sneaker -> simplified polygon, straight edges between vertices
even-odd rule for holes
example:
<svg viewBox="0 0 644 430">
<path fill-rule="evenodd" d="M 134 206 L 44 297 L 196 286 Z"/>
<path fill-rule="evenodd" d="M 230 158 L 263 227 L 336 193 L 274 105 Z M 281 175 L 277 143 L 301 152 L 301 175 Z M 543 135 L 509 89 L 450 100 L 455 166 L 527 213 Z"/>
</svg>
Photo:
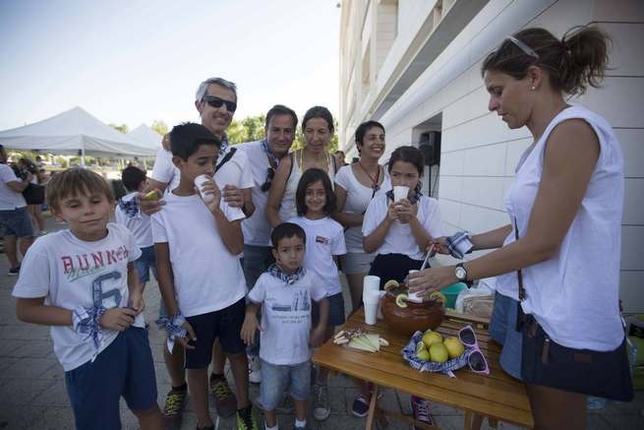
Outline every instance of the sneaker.
<svg viewBox="0 0 644 430">
<path fill-rule="evenodd" d="M 217 379 L 210 379 L 210 390 L 214 397 L 217 414 L 221 417 L 228 417 L 234 415 L 237 407 L 237 401 L 235 395 L 231 390 L 226 379 L 225 378 Z"/>
<path fill-rule="evenodd" d="M 369 403 L 362 394 L 359 393 L 355 395 L 352 405 L 351 410 L 353 416 L 361 418 L 367 416 L 369 409 Z"/>
<path fill-rule="evenodd" d="M 252 410 L 252 405 L 247 407 L 236 411 L 237 430 L 259 430 L 256 418 Z"/>
<path fill-rule="evenodd" d="M 7 274 L 9 276 L 15 276 L 19 275 L 20 270 L 20 266 L 19 266 L 15 268 L 10 268 Z"/>
<path fill-rule="evenodd" d="M 249 370 L 249 382 L 255 384 L 261 384 L 261 363 L 259 357 L 255 356 L 248 356 Z"/>
<path fill-rule="evenodd" d="M 416 396 L 411 396 L 410 401 L 410 405 L 413 412 L 413 416 L 415 420 L 419 421 L 428 425 L 435 426 L 436 424 L 434 419 L 430 411 L 431 404 L 429 401 Z M 421 430 L 419 427 L 411 426 L 412 430 Z"/>
<path fill-rule="evenodd" d="M 179 430 L 181 426 L 182 416 L 187 403 L 187 389 L 183 390 L 178 390 L 172 389 L 167 395 L 164 408 L 163 409 L 163 418 L 164 428 L 167 430 Z"/>
<path fill-rule="evenodd" d="M 49 233 L 45 230 L 40 230 L 38 234 L 41 236 L 48 234 Z"/>
<path fill-rule="evenodd" d="M 294 430 L 307 430 L 309 429 L 308 422 L 307 424 L 301 425 L 294 424 Z"/>
<path fill-rule="evenodd" d="M 313 395 L 314 399 L 313 410 L 313 416 L 316 420 L 321 421 L 326 420 L 330 414 L 330 410 L 328 396 L 328 387 L 325 385 L 320 385 L 316 383 L 313 387 Z"/>
</svg>

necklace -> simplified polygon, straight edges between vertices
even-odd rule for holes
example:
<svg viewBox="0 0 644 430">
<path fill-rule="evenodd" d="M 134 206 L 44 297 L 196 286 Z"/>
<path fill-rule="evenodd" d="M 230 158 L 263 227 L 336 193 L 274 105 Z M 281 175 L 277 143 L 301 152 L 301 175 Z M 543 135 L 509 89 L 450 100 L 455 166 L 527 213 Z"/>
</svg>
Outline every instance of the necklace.
<svg viewBox="0 0 644 430">
<path fill-rule="evenodd" d="M 377 165 L 377 171 L 375 177 L 375 178 L 368 172 L 366 168 L 362 165 L 361 161 L 358 161 L 358 164 L 364 172 L 372 182 L 372 189 L 376 191 L 378 191 L 380 187 L 379 184 L 380 169 L 380 165 Z"/>
</svg>

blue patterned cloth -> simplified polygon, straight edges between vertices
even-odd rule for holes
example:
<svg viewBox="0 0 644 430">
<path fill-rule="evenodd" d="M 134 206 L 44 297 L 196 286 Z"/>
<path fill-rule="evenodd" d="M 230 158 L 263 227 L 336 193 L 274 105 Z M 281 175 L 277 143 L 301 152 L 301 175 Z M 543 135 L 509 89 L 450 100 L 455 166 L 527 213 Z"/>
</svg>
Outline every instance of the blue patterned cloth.
<svg viewBox="0 0 644 430">
<path fill-rule="evenodd" d="M 402 353 L 403 357 L 409 364 L 413 368 L 423 372 L 439 372 L 444 373 L 450 377 L 455 378 L 453 371 L 461 368 L 467 365 L 469 354 L 475 349 L 466 347 L 464 353 L 459 357 L 447 361 L 443 363 L 431 362 L 421 360 L 416 357 L 416 344 L 421 341 L 424 333 L 420 331 L 416 331 L 407 345 L 403 348 Z"/>
<path fill-rule="evenodd" d="M 83 340 L 91 338 L 95 347 L 95 352 L 91 362 L 93 362 L 97 356 L 103 337 L 99 321 L 107 310 L 105 307 L 101 306 L 89 308 L 85 308 L 80 306 L 73 310 L 73 328 L 77 333 L 87 335 Z"/>
<path fill-rule="evenodd" d="M 265 138 L 261 141 L 262 147 L 270 161 L 273 162 L 270 164 L 276 167 L 279 165 L 280 159 L 276 157 L 270 148 L 269 149 L 268 143 L 266 138 Z"/>
<path fill-rule="evenodd" d="M 469 232 L 465 231 L 460 231 L 451 236 L 446 238 L 446 241 L 448 250 L 453 257 L 457 259 L 463 259 L 464 254 L 471 252 L 473 245 L 471 241 Z"/>
<path fill-rule="evenodd" d="M 419 201 L 422 196 L 422 193 L 416 189 L 415 189 L 412 195 L 408 197 L 408 201 L 409 200 L 411 204 L 415 204 Z M 387 197 L 391 200 L 394 201 L 394 196 L 393 189 L 386 192 Z"/>
<path fill-rule="evenodd" d="M 229 146 L 229 144 L 226 133 L 221 138 L 220 143 L 221 141 L 220 146 L 218 153 L 218 159 L 222 159 L 224 157 Z"/>
<path fill-rule="evenodd" d="M 291 285 L 296 282 L 304 276 L 305 271 L 301 266 L 294 274 L 289 274 L 283 271 L 278 265 L 274 263 L 267 270 L 268 273 L 273 276 L 284 281 L 287 285 Z"/>
<path fill-rule="evenodd" d="M 188 332 L 181 325 L 186 321 L 184 317 L 179 310 L 173 317 L 168 316 L 164 316 L 156 320 L 155 322 L 160 329 L 166 330 L 168 335 L 167 342 L 167 346 L 170 353 L 172 353 L 176 337 L 185 338 Z"/>
<path fill-rule="evenodd" d="M 124 199 L 119 200 L 119 207 L 128 218 L 133 218 L 140 215 L 142 213 L 139 209 L 139 201 L 136 197 L 126 201 L 127 200 L 122 200 Z"/>
</svg>

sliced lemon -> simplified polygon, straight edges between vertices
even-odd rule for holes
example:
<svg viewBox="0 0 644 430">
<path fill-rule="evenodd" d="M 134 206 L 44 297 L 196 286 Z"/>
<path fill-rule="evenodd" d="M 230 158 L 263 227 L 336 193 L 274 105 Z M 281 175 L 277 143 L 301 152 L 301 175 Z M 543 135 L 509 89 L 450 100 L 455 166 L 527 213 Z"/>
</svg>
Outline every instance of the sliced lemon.
<svg viewBox="0 0 644 430">
<path fill-rule="evenodd" d="M 406 293 L 401 293 L 396 296 L 395 302 L 397 306 L 403 308 L 407 308 L 408 306 L 406 302 L 407 302 L 408 296 Z"/>
<path fill-rule="evenodd" d="M 423 351 L 427 349 L 427 348 L 424 342 L 420 341 L 416 344 L 416 354 L 418 354 Z"/>
<path fill-rule="evenodd" d="M 393 279 L 392 279 L 388 281 L 387 281 L 384 286 L 384 290 L 389 291 L 391 290 L 399 287 L 399 282 Z"/>
<path fill-rule="evenodd" d="M 434 291 L 429 295 L 429 299 L 432 300 L 438 300 L 442 302 L 444 305 L 447 301 L 447 299 L 446 297 L 442 292 L 438 291 Z"/>
</svg>

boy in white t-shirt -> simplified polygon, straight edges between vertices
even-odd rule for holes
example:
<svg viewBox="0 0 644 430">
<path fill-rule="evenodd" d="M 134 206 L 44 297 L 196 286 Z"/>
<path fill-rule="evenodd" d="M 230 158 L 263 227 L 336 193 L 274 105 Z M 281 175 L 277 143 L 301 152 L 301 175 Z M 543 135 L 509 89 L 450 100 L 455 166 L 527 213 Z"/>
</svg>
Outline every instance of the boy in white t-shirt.
<svg viewBox="0 0 644 430">
<path fill-rule="evenodd" d="M 128 194 L 123 196 L 116 206 L 115 213 L 115 219 L 117 223 L 125 226 L 134 235 L 137 244 L 141 251 L 141 256 L 134 263 L 143 289 L 150 278 L 150 270 L 156 279 L 156 272 L 154 248 L 154 244 L 151 227 L 150 217 L 142 212 L 141 212 L 137 196 L 145 188 L 147 180 L 146 172 L 135 166 L 129 166 L 122 170 L 121 180 Z"/>
<path fill-rule="evenodd" d="M 159 286 L 169 317 L 160 318 L 159 322 L 168 330 L 168 348 L 172 351 L 175 340 L 185 347 L 185 366 L 196 415 L 198 429 L 214 429 L 208 408 L 208 367 L 211 359 L 213 342 L 218 338 L 230 361 L 237 391 L 237 426 L 241 429 L 256 429 L 255 418 L 248 400 L 248 365 L 245 349 L 240 333 L 244 318 L 246 286 L 238 254 L 243 250 L 243 237 L 241 231 L 242 210 L 228 205 L 221 196 L 221 191 L 212 178 L 219 148 L 219 140 L 204 126 L 193 123 L 186 123 L 174 127 L 170 134 L 173 162 L 180 172 L 179 185 L 165 196 L 166 203 L 159 212 L 152 215 L 152 228 L 155 245 Z M 200 186 L 200 192 L 195 191 L 195 178 L 205 174 L 207 178 Z"/>
<path fill-rule="evenodd" d="M 329 303 L 326 297 L 326 289 L 316 275 L 302 267 L 306 246 L 306 236 L 304 230 L 295 223 L 283 223 L 275 228 L 271 235 L 273 246 L 272 253 L 276 261 L 268 270 L 259 277 L 254 287 L 248 295 L 249 303 L 241 333 L 243 339 L 249 346 L 254 343 L 256 330 L 261 330 L 260 357 L 262 361 L 262 375 L 260 401 L 264 409 L 265 425 L 266 430 L 278 430 L 278 425 L 274 411 L 287 389 L 294 401 L 296 414 L 295 429 L 306 429 L 306 405 L 310 389 L 310 346 L 320 346 L 325 337 L 329 308 Z M 320 313 L 319 322 L 312 331 L 311 300 L 318 302 Z M 261 326 L 257 320 L 257 315 L 261 305 L 262 315 Z"/>
<path fill-rule="evenodd" d="M 46 235 L 37 240 L 26 255 L 13 295 L 17 297 L 16 312 L 19 320 L 50 326 L 55 352 L 65 371 L 66 386 L 73 410 L 76 429 L 120 429 L 119 399 L 122 395 L 143 429 L 159 429 L 162 425 L 161 413 L 156 402 L 157 390 L 152 356 L 142 314 L 144 306 L 142 291 L 133 262 L 141 253 L 129 231 L 120 225 L 108 223 L 114 201 L 110 187 L 102 177 L 90 170 L 74 168 L 55 175 L 47 186 L 47 202 L 57 220 L 67 222 L 69 229 Z"/>
</svg>

